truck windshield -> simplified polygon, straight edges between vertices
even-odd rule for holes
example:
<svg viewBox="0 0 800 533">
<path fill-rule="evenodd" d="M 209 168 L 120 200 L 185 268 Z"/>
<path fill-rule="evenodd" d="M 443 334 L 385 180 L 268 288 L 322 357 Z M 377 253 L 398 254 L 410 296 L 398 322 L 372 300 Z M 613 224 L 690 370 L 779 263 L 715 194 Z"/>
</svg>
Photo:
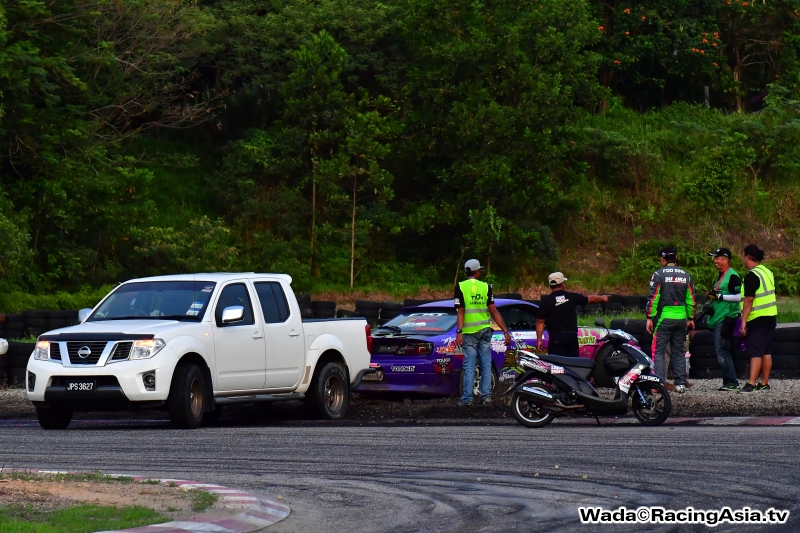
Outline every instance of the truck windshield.
<svg viewBox="0 0 800 533">
<path fill-rule="evenodd" d="M 457 318 L 455 309 L 440 309 L 422 310 L 418 308 L 417 309 L 408 311 L 396 317 L 388 322 L 383 326 L 376 329 L 376 333 L 398 333 L 395 328 L 399 328 L 399 333 L 405 334 L 415 333 L 431 335 L 447 333 L 455 326 Z"/>
<path fill-rule="evenodd" d="M 157 282 L 137 282 L 124 284 L 117 288 L 98 308 L 87 321 L 98 321 L 139 319 L 201 321 L 203 317 L 216 284 L 212 282 L 194 281 L 161 281 Z"/>
</svg>

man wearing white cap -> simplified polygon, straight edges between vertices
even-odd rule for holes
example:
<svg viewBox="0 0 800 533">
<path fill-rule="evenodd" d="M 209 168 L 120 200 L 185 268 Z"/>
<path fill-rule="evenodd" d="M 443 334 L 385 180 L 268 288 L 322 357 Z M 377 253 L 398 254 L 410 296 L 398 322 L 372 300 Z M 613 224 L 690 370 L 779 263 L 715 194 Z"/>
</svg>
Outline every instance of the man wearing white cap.
<svg viewBox="0 0 800 533">
<path fill-rule="evenodd" d="M 539 308 L 536 327 L 537 333 L 537 350 L 541 350 L 543 346 L 543 339 L 544 329 L 548 330 L 548 353 L 554 355 L 579 357 L 579 345 L 577 333 L 578 328 L 576 307 L 591 303 L 608 302 L 608 296 L 590 295 L 568 292 L 564 289 L 567 278 L 560 272 L 554 272 L 548 278 L 551 294 L 542 297 Z"/>
<path fill-rule="evenodd" d="M 493 331 L 491 319 L 497 324 L 504 333 L 506 346 L 511 343 L 511 338 L 508 330 L 494 304 L 492 286 L 479 280 L 482 267 L 478 259 L 471 259 L 465 263 L 466 279 L 455 286 L 454 303 L 457 313 L 457 328 L 456 345 L 462 347 L 464 357 L 463 368 L 461 406 L 471 405 L 473 401 L 475 377 L 476 358 L 479 364 L 480 372 L 479 393 L 483 404 L 491 404 L 491 385 L 492 373 L 491 342 Z"/>
</svg>

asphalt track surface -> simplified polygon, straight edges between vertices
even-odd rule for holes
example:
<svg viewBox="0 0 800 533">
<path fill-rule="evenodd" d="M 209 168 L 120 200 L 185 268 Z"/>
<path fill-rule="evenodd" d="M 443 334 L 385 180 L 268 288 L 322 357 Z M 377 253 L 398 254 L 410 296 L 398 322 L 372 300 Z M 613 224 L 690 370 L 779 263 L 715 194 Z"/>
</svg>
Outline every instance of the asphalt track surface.
<svg viewBox="0 0 800 533">
<path fill-rule="evenodd" d="M 95 470 L 207 481 L 283 497 L 293 513 L 266 532 L 358 532 L 665 531 L 800 531 L 800 427 L 596 427 L 555 425 L 534 431 L 518 426 L 388 426 L 249 424 L 184 431 L 123 420 L 101 429 L 77 425 L 65 431 L 44 431 L 34 427 L 0 427 L 0 464 L 6 467 L 41 469 Z M 691 505 L 694 509 L 742 508 L 792 510 L 785 525 L 651 526 L 591 526 L 579 524 L 577 507 L 596 504 L 606 508 L 652 506 L 680 509 Z"/>
</svg>

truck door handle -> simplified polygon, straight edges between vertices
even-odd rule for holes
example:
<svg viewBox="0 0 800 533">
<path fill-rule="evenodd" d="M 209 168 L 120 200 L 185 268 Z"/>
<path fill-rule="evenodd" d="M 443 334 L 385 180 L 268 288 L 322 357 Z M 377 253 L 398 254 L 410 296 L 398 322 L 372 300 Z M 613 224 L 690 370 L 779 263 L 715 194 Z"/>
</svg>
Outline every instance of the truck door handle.
<svg viewBox="0 0 800 533">
<path fill-rule="evenodd" d="M 252 335 L 253 339 L 260 339 L 264 337 L 264 336 L 261 332 L 257 331 Z"/>
<path fill-rule="evenodd" d="M 289 335 L 290 336 L 295 337 L 300 335 L 300 333 L 298 331 L 294 330 L 290 330 Z"/>
</svg>

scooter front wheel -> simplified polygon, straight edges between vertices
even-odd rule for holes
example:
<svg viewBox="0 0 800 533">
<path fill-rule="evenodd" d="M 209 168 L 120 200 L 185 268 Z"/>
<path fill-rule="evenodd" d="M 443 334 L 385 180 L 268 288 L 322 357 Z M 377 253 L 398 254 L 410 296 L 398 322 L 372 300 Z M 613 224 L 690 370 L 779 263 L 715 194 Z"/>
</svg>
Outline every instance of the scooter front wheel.
<svg viewBox="0 0 800 533">
<path fill-rule="evenodd" d="M 518 422 L 524 426 L 531 428 L 540 428 L 549 424 L 554 418 L 553 414 L 544 410 L 542 406 L 537 404 L 526 395 L 522 395 L 518 392 L 514 392 L 511 401 L 511 408 L 513 415 Z M 545 392 L 550 392 L 543 388 L 534 386 L 533 388 L 538 388 Z"/>
<path fill-rule="evenodd" d="M 671 398 L 668 391 L 662 383 L 643 383 L 637 385 L 637 389 L 633 391 L 633 412 L 635 416 L 642 424 L 650 426 L 656 426 L 662 424 L 671 415 Z"/>
</svg>

